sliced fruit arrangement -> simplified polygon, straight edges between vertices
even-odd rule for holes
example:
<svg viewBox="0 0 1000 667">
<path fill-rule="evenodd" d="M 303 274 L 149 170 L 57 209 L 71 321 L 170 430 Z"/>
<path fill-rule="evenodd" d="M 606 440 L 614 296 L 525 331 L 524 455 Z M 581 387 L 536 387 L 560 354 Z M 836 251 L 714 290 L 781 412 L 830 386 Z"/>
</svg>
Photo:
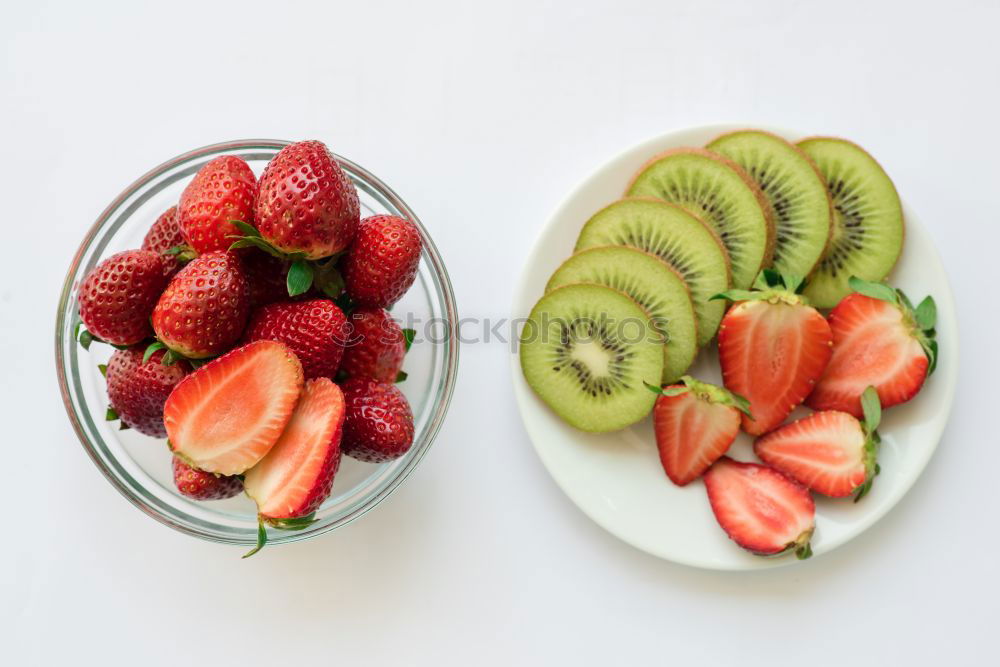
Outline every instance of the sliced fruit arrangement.
<svg viewBox="0 0 1000 667">
<path fill-rule="evenodd" d="M 740 413 L 749 414 L 749 401 L 721 387 L 698 381 L 689 376 L 683 376 L 680 383 L 660 389 L 652 388 L 658 395 L 653 413 L 654 430 L 661 462 L 668 477 L 677 485 L 684 486 L 698 478 L 729 449 L 740 431 Z"/>
<path fill-rule="evenodd" d="M 773 468 L 755 463 L 742 463 L 722 456 L 705 475 L 705 485 L 712 510 L 719 524 L 730 538 L 741 547 L 758 555 L 771 556 L 791 551 L 801 560 L 811 556 L 810 541 L 815 528 L 815 503 L 806 488 Z"/>
<path fill-rule="evenodd" d="M 781 273 L 802 276 L 808 276 L 824 255 L 833 223 L 833 207 L 822 176 L 814 164 L 803 151 L 784 139 L 773 134 L 757 130 L 744 130 L 726 134 L 708 143 L 707 148 L 730 159 L 741 167 L 760 189 L 774 214 L 775 238 L 772 266 Z"/>
<path fill-rule="evenodd" d="M 685 487 L 704 477 L 712 509 L 724 530 L 738 545 L 763 556 L 793 551 L 801 558 L 809 557 L 815 510 L 810 491 L 833 497 L 865 497 L 877 472 L 881 411 L 912 399 L 937 364 L 936 307 L 929 296 L 915 307 L 903 292 L 883 283 L 900 257 L 904 235 L 902 204 L 890 179 L 874 159 L 859 146 L 843 139 L 816 137 L 794 143 L 767 131 L 745 129 L 720 135 L 703 147 L 674 148 L 651 158 L 631 177 L 623 198 L 600 209 L 583 224 L 572 255 L 556 269 L 520 334 L 520 363 L 527 384 L 564 422 L 583 431 L 604 432 L 628 428 L 651 412 L 659 458 L 669 480 Z M 700 351 L 716 337 L 723 388 L 695 379 L 688 374 Z M 754 450 L 762 463 L 740 463 L 726 456 L 741 430 L 757 438 Z M 816 412 L 785 425 L 791 413 L 804 404 Z M 641 335 L 624 335 L 624 322 L 635 324 Z M 658 337 L 664 344 L 658 360 L 652 350 Z"/>
<path fill-rule="evenodd" d="M 855 502 L 867 494 L 879 469 L 877 458 L 880 439 L 877 430 L 882 415 L 877 393 L 872 386 L 864 391 L 862 400 L 865 415 L 863 423 L 850 414 L 834 410 L 817 412 L 779 428 L 756 440 L 754 450 L 759 458 L 813 491 L 832 497 L 845 497 L 856 493 Z"/>
<path fill-rule="evenodd" d="M 847 296 L 830 312 L 828 319 L 833 336 L 833 355 L 825 371 L 806 403 L 815 410 L 840 410 L 861 418 L 863 411 L 862 396 L 867 387 L 874 386 L 883 407 L 890 407 L 908 401 L 919 392 L 926 379 L 935 369 L 937 360 L 936 323 L 936 304 L 929 295 L 915 308 L 903 291 L 880 283 L 873 283 L 854 278 L 849 283 L 855 292 Z"/>
<path fill-rule="evenodd" d="M 582 430 L 597 432 L 619 430 L 640 420 L 652 410 L 655 398 L 643 384 L 658 384 L 663 372 L 663 337 L 651 324 L 646 313 L 626 295 L 608 287 L 590 284 L 575 284 L 551 290 L 536 304 L 523 328 L 520 339 L 520 361 L 525 378 L 534 391 L 569 424 Z"/>
<path fill-rule="evenodd" d="M 880 281 L 887 277 L 901 254 L 904 236 L 904 225 L 901 203 L 894 185 L 880 165 L 863 149 L 854 143 L 841 139 L 818 137 L 802 141 L 797 144 L 815 163 L 826 182 L 835 210 L 835 221 L 827 248 L 805 294 L 820 308 L 831 308 L 850 292 L 849 278 L 854 276 L 871 281 Z"/>
<path fill-rule="evenodd" d="M 743 430 L 752 435 L 759 435 L 774 429 L 808 396 L 826 368 L 831 356 L 833 340 L 830 327 L 822 315 L 797 292 L 802 284 L 767 269 L 762 273 L 754 291 L 733 290 L 718 296 L 738 301 L 723 318 L 718 339 L 719 359 L 725 388 L 749 399 L 751 416 L 743 415 Z"/>
<path fill-rule="evenodd" d="M 285 146 L 269 163 L 258 182 L 247 162 L 229 155 L 208 161 L 187 185 L 179 201 L 153 221 L 139 249 L 118 253 L 100 262 L 78 287 L 80 318 L 75 334 L 86 350 L 96 341 L 118 347 L 100 369 L 106 378 L 109 403 L 106 419 L 154 438 L 167 438 L 177 493 L 194 500 L 223 500 L 246 492 L 256 503 L 260 521 L 258 550 L 266 541 L 268 529 L 304 529 L 329 495 L 344 450 L 359 461 L 382 463 L 406 455 L 416 436 L 412 408 L 396 384 L 407 379 L 402 364 L 417 332 L 402 328 L 387 311 L 415 282 L 423 246 L 420 230 L 410 220 L 385 214 L 360 220 L 360 202 L 352 181 L 322 142 L 306 141 Z"/>
<path fill-rule="evenodd" d="M 669 151 L 655 157 L 637 173 L 625 194 L 631 197 L 654 197 L 681 205 L 696 215 L 713 229 L 728 252 L 731 266 L 733 286 L 741 289 L 749 287 L 761 269 L 770 265 L 774 241 L 774 226 L 771 209 L 757 185 L 737 164 L 718 154 L 695 148 L 683 148 Z"/>
<path fill-rule="evenodd" d="M 611 204 L 597 213 L 584 225 L 576 244 L 576 253 L 599 246 L 621 246 L 639 249 L 657 257 L 677 272 L 687 282 L 697 322 L 697 338 L 699 347 L 707 344 L 714 336 L 725 310 L 725 304 L 710 299 L 730 287 L 728 256 L 725 249 L 713 234 L 702 222 L 678 206 L 651 199 L 625 199 Z"/>
<path fill-rule="evenodd" d="M 685 282 L 671 267 L 654 256 L 632 248 L 606 245 L 582 251 L 572 256 L 556 270 L 546 287 L 546 292 L 569 284 L 588 283 L 606 286 L 628 295 L 647 313 L 653 325 L 665 338 L 663 383 L 675 382 L 692 364 L 697 353 L 697 338 L 695 317 L 689 291 Z"/>
</svg>

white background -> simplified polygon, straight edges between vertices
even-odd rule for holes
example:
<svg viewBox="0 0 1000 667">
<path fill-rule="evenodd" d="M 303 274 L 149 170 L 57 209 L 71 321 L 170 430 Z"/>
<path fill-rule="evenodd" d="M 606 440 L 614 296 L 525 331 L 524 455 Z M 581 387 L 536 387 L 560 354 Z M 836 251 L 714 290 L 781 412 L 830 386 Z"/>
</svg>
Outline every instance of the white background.
<svg viewBox="0 0 1000 667">
<path fill-rule="evenodd" d="M 0 453 L 0 626 L 5 664 L 358 664 L 745 664 L 985 663 L 995 644 L 1000 454 L 996 408 L 1000 151 L 1000 6 L 995 2 L 776 2 L 723 5 L 706 2 L 317 3 L 239 2 L 224 6 L 202 2 L 4 3 L 0 13 L 0 116 L 5 158 L 0 164 L 0 351 Z M 113 196 L 145 170 L 187 149 L 236 137 L 319 138 L 396 187 L 428 225 L 449 267 L 463 317 L 506 317 L 515 276 L 547 215 L 578 180 L 624 147 L 673 128 L 726 121 L 777 125 L 851 137 L 876 154 L 937 241 L 958 298 L 962 360 L 958 398 L 940 448 L 922 479 L 890 515 L 853 543 L 798 567 L 746 574 L 699 571 L 663 562 L 627 547 L 591 523 L 560 493 L 541 466 L 521 426 L 510 389 L 508 353 L 501 343 L 466 345 L 450 417 L 422 466 L 391 498 L 357 523 L 322 538 L 239 560 L 240 550 L 201 542 L 164 528 L 127 504 L 90 463 L 69 427 L 58 394 L 51 355 L 57 293 L 79 238 Z"/>
</svg>

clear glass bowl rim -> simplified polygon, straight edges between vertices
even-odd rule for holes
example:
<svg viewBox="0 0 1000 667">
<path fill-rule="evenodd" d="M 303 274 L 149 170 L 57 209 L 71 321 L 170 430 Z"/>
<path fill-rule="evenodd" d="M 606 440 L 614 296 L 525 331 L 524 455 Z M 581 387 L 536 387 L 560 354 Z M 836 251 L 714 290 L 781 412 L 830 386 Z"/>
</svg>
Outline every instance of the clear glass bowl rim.
<svg viewBox="0 0 1000 667">
<path fill-rule="evenodd" d="M 55 360 L 60 392 L 68 417 L 85 451 L 104 476 L 129 502 L 154 519 L 183 533 L 211 541 L 239 545 L 255 544 L 255 537 L 227 535 L 203 530 L 190 523 L 176 521 L 158 510 L 132 491 L 103 460 L 88 436 L 74 407 L 67 375 L 65 354 L 67 319 L 77 317 L 67 309 L 74 296 L 74 280 L 79 271 L 81 262 L 122 204 L 141 191 L 150 183 L 185 163 L 235 151 L 251 149 L 279 150 L 292 142 L 286 140 L 248 139 L 216 143 L 189 151 L 160 164 L 137 179 L 109 204 L 89 229 L 75 254 L 67 272 L 59 299 L 55 335 Z M 406 464 L 375 493 L 369 496 L 349 513 L 327 522 L 319 521 L 303 531 L 283 531 L 269 537 L 269 543 L 288 543 L 318 536 L 355 520 L 372 509 L 391 494 L 415 469 L 434 441 L 446 417 L 457 379 L 459 338 L 457 306 L 452 285 L 437 247 L 419 218 L 398 194 L 367 169 L 335 153 L 334 157 L 346 170 L 360 178 L 367 189 L 388 202 L 416 225 L 420 231 L 424 244 L 422 256 L 435 279 L 447 325 L 443 378 L 430 420 L 420 439 L 415 442 Z"/>
</svg>

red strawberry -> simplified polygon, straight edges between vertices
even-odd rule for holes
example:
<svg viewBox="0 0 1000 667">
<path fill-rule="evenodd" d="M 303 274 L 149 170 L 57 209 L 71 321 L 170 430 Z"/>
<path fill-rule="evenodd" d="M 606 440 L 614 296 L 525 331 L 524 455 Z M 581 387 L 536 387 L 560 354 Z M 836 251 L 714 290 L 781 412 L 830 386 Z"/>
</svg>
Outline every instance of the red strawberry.
<svg viewBox="0 0 1000 667">
<path fill-rule="evenodd" d="M 210 161 L 201 168 L 182 193 L 178 209 L 178 222 L 184 238 L 189 246 L 199 254 L 226 249 L 234 242 L 233 236 L 242 234 L 230 221 L 237 220 L 252 225 L 254 221 L 254 204 L 257 194 L 257 185 L 255 177 L 249 165 L 243 159 L 233 156 L 221 156 Z"/>
<path fill-rule="evenodd" d="M 290 263 L 275 257 L 265 252 L 255 248 L 248 248 L 241 253 L 240 257 L 250 289 L 250 303 L 253 308 L 288 299 L 288 295 L 286 283 Z"/>
<path fill-rule="evenodd" d="M 410 221 L 391 215 L 375 215 L 361 221 L 355 241 L 342 263 L 342 270 L 346 292 L 357 305 L 386 308 L 398 301 L 414 282 L 419 264 L 422 242 L 420 233 Z"/>
<path fill-rule="evenodd" d="M 165 272 L 162 258 L 156 253 L 145 250 L 129 250 L 114 255 L 98 264 L 87 276 L 79 287 L 80 316 L 89 333 L 106 342 L 116 345 L 133 345 L 152 335 L 149 318 L 160 295 L 169 279 Z"/>
<path fill-rule="evenodd" d="M 862 415 L 861 395 L 867 386 L 875 386 L 883 408 L 890 407 L 907 401 L 917 394 L 936 365 L 937 345 L 934 332 L 936 309 L 932 297 L 927 297 L 915 310 L 902 292 L 878 283 L 869 283 L 852 278 L 851 286 L 860 293 L 848 295 L 830 312 L 828 320 L 833 333 L 834 346 L 831 361 L 806 403 L 816 410 L 840 410 L 858 417 Z"/>
<path fill-rule="evenodd" d="M 195 469 L 185 463 L 177 457 L 172 457 L 173 475 L 175 486 L 182 495 L 197 500 L 218 500 L 234 497 L 242 491 L 244 485 L 239 476 L 224 476 Z"/>
<path fill-rule="evenodd" d="M 397 382 L 407 349 L 407 343 L 403 331 L 386 310 L 379 308 L 359 308 L 353 312 L 349 320 L 350 332 L 340 369 L 346 377 L 364 377 L 387 383 Z"/>
<path fill-rule="evenodd" d="M 870 490 L 874 476 L 878 473 L 877 453 L 880 440 L 876 430 L 880 419 L 880 408 L 876 391 L 869 386 L 864 397 L 866 416 L 864 425 L 850 414 L 834 410 L 817 412 L 782 427 L 758 439 L 754 446 L 755 453 L 765 462 L 812 490 L 831 497 L 845 497 L 857 491 L 855 501 L 859 500 Z"/>
<path fill-rule="evenodd" d="M 318 377 L 334 377 L 341 361 L 347 336 L 345 316 L 338 306 L 328 299 L 314 299 L 300 302 L 280 302 L 261 307 L 253 313 L 245 337 L 246 341 L 265 340 L 274 340 L 284 343 L 294 352 L 301 362 L 307 379 Z"/>
<path fill-rule="evenodd" d="M 800 560 L 811 556 L 810 540 L 815 526 L 815 504 L 809 492 L 802 486 L 776 470 L 765 465 L 738 462 L 723 456 L 707 472 L 704 479 L 711 507 L 719 524 L 731 539 L 743 548 L 759 555 L 775 555 L 792 549 Z"/>
<path fill-rule="evenodd" d="M 148 231 L 141 246 L 142 250 L 149 250 L 160 254 L 163 258 L 164 266 L 168 276 L 172 277 L 183 265 L 177 254 L 168 253 L 173 249 L 184 245 L 185 241 L 181 233 L 177 218 L 177 207 L 173 206 L 160 215 Z"/>
<path fill-rule="evenodd" d="M 183 361 L 169 365 L 163 364 L 164 350 L 156 351 L 147 361 L 143 361 L 144 351 L 140 348 L 130 348 L 115 351 L 108 362 L 105 373 L 107 389 L 111 408 L 109 418 L 120 418 L 123 423 L 146 435 L 157 438 L 167 437 L 163 421 L 164 405 L 173 388 L 190 372 L 190 366 Z"/>
<path fill-rule="evenodd" d="M 345 415 L 344 396 L 340 388 L 327 378 L 316 378 L 306 382 L 292 417 L 278 441 L 268 454 L 245 475 L 246 493 L 256 501 L 261 522 L 280 528 L 293 529 L 305 527 L 311 520 L 300 521 L 317 510 L 329 494 L 342 457 L 340 446 Z M 263 546 L 267 538 L 263 536 L 256 549 L 246 555 L 250 556 Z M 261 531 L 266 536 L 262 525 Z"/>
<path fill-rule="evenodd" d="M 238 259 L 232 252 L 218 251 L 201 255 L 186 265 L 171 281 L 160 297 L 152 314 L 152 323 L 158 339 L 173 351 L 185 357 L 195 359 L 215 356 L 229 349 L 242 335 L 249 312 L 249 288 Z"/>
<path fill-rule="evenodd" d="M 238 348 L 208 363 L 186 377 L 177 385 L 165 403 L 164 420 L 171 449 L 187 463 L 201 470 L 226 475 L 240 474 L 262 459 L 277 441 L 291 416 L 303 385 L 302 367 L 295 355 L 284 344 L 273 341 L 258 341 Z"/>
<path fill-rule="evenodd" d="M 412 411 L 404 395 L 394 384 L 379 382 L 364 378 L 352 378 L 342 384 L 347 408 L 342 449 L 345 453 L 358 460 L 377 463 L 391 460 L 400 457 L 408 451 L 413 442 L 414 428 Z"/>
<path fill-rule="evenodd" d="M 795 293 L 794 284 L 787 289 L 781 277 L 767 269 L 758 281 L 756 290 L 750 292 L 741 290 L 729 292 L 725 295 L 738 302 L 730 308 L 722 321 L 718 336 L 719 357 L 725 388 L 749 399 L 752 418 L 744 415 L 742 419 L 743 430 L 752 435 L 760 435 L 777 427 L 809 394 L 827 366 L 832 352 L 832 334 L 826 320 L 799 295 Z"/>
<path fill-rule="evenodd" d="M 360 217 L 359 199 L 353 184 L 324 144 L 318 141 L 304 141 L 285 146 L 268 164 L 261 177 L 256 209 L 256 223 L 261 236 L 275 248 L 285 253 L 303 253 L 307 259 L 317 259 L 330 256 L 345 249 L 354 238 Z"/>
<path fill-rule="evenodd" d="M 739 432 L 741 411 L 748 409 L 746 400 L 720 387 L 695 380 L 689 376 L 683 376 L 680 383 L 661 389 L 653 410 L 654 428 L 661 462 L 668 477 L 677 485 L 684 486 L 700 476 L 727 451 Z"/>
</svg>

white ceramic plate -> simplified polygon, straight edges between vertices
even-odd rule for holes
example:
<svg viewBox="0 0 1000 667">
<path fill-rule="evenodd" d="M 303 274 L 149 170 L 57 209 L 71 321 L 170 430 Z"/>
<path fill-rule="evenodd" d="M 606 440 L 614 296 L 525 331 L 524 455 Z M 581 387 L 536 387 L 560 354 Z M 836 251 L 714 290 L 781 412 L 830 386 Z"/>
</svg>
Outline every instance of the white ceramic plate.
<svg viewBox="0 0 1000 667">
<path fill-rule="evenodd" d="M 523 421 L 540 458 L 559 486 L 588 517 L 622 540 L 653 555 L 691 566 L 732 570 L 768 568 L 797 562 L 792 554 L 766 559 L 748 554 L 731 542 L 714 520 L 701 480 L 680 489 L 667 479 L 659 463 L 650 418 L 626 430 L 609 434 L 586 434 L 566 425 L 533 393 L 524 380 L 516 353 L 511 359 L 514 389 Z M 957 379 L 957 325 L 953 298 L 944 268 L 930 236 L 913 211 L 904 203 L 906 238 L 903 254 L 889 280 L 916 301 L 931 293 L 938 306 L 939 365 L 918 396 L 907 404 L 887 410 L 882 421 L 881 471 L 870 494 L 859 503 L 817 497 L 816 531 L 812 543 L 815 558 L 859 535 L 887 513 L 913 485 L 935 451 L 950 411 Z M 571 254 L 581 226 L 596 210 L 621 197 L 629 179 L 646 160 L 658 152 L 681 146 L 703 146 L 719 134 L 744 127 L 721 125 L 695 128 L 664 134 L 625 151 L 585 179 L 552 215 L 528 258 L 514 296 L 513 317 L 526 318 L 554 269 Z M 722 384 L 713 344 L 703 351 L 690 373 L 701 379 Z M 729 455 L 744 461 L 753 460 L 750 437 L 740 434 Z M 794 142 L 806 135 L 778 128 L 765 128 Z"/>
</svg>

